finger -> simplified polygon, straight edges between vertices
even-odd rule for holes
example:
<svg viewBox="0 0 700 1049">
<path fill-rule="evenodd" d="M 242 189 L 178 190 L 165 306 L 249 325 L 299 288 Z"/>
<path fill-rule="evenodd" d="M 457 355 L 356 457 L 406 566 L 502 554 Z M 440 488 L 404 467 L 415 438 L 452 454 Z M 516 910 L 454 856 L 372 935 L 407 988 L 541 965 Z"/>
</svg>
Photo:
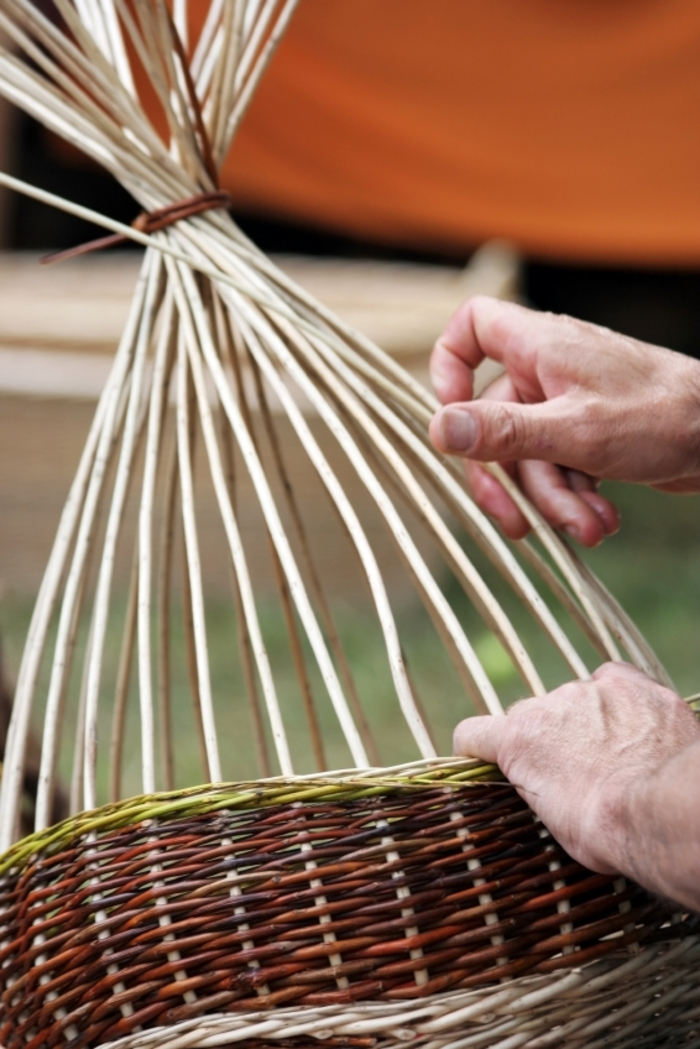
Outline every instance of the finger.
<svg viewBox="0 0 700 1049">
<path fill-rule="evenodd" d="M 479 392 L 478 400 L 505 402 L 516 403 L 520 403 L 520 398 L 511 378 L 505 371 L 497 376 Z"/>
<path fill-rule="evenodd" d="M 430 422 L 429 435 L 432 442 L 438 450 L 447 454 L 462 454 L 462 445 L 470 439 L 469 433 L 465 439 L 460 433 L 460 426 L 463 420 L 467 419 L 467 425 L 471 427 L 468 404 L 450 402 L 450 406 L 439 410 Z M 478 401 L 515 403 L 519 403 L 517 392 L 508 375 L 502 374 L 483 390 L 479 396 Z"/>
<path fill-rule="evenodd" d="M 515 540 L 523 538 L 531 530 L 528 521 L 498 481 L 487 471 L 475 463 L 465 460 L 464 467 L 472 495 L 477 505 L 494 519 L 507 537 Z M 482 391 L 479 399 L 512 402 L 518 402 L 517 393 L 509 377 L 503 373 Z M 518 484 L 518 474 L 515 464 L 500 463 L 502 467 Z"/>
<path fill-rule="evenodd" d="M 469 718 L 459 723 L 455 730 L 453 740 L 454 753 L 458 756 L 477 758 L 490 763 L 497 764 L 499 748 L 506 726 L 506 717 L 490 715 Z"/>
<path fill-rule="evenodd" d="M 630 686 L 634 689 L 635 703 L 639 700 L 635 697 L 652 695 L 655 702 L 668 702 L 683 712 L 684 719 L 686 710 L 690 716 L 690 722 L 697 730 L 697 718 L 685 701 L 681 699 L 675 691 L 650 679 L 647 674 L 638 668 L 627 662 L 621 660 L 613 662 L 607 662 L 596 669 L 592 675 L 592 679 L 597 682 L 602 680 L 617 684 L 618 695 L 622 697 L 625 685 Z"/>
<path fill-rule="evenodd" d="M 486 357 L 508 366 L 508 359 L 511 355 L 515 364 L 530 353 L 549 335 L 552 342 L 561 326 L 561 318 L 557 327 L 552 318 L 514 303 L 505 302 L 485 296 L 476 296 L 464 301 L 450 319 L 434 347 L 430 364 L 431 381 L 441 403 L 471 399 L 473 395 L 473 375 L 476 368 Z M 527 401 L 541 399 L 539 384 L 535 381 L 536 392 L 526 396 Z M 526 388 L 532 386 L 531 377 L 523 377 Z"/>
<path fill-rule="evenodd" d="M 561 467 L 565 475 L 567 483 L 571 490 L 578 493 L 589 492 L 595 492 L 598 490 L 599 480 L 589 474 L 582 471 Z"/>
<path fill-rule="evenodd" d="M 474 378 L 474 371 L 459 356 L 454 353 L 448 344 L 439 339 L 434 347 L 430 357 L 429 368 L 430 380 L 436 395 L 442 404 L 446 404 L 457 401 L 469 401 L 473 398 Z"/>
<path fill-rule="evenodd" d="M 532 461 L 520 462 L 518 472 L 521 488 L 551 526 L 562 530 L 570 537 L 584 546 L 591 548 L 599 544 L 607 534 L 603 520 L 594 507 L 590 506 L 583 492 L 579 493 L 570 489 L 568 472 L 551 463 Z"/>
<path fill-rule="evenodd" d="M 653 484 L 652 487 L 657 490 L 671 494 L 696 494 L 700 493 L 700 474 L 696 474 L 666 482 Z"/>
<path fill-rule="evenodd" d="M 608 499 L 598 492 L 599 479 L 581 471 L 568 469 L 563 469 L 569 487 L 581 497 L 599 516 L 606 536 L 614 535 L 620 528 L 620 516 L 618 508 Z"/>
<path fill-rule="evenodd" d="M 487 514 L 496 521 L 502 531 L 508 538 L 516 540 L 523 538 L 530 530 L 529 523 L 499 482 L 483 468 L 465 459 L 464 469 L 472 496 L 477 505 Z M 508 470 L 517 482 L 517 476 L 511 465 Z"/>
<path fill-rule="evenodd" d="M 582 491 L 579 497 L 586 502 L 598 515 L 602 523 L 605 535 L 608 536 L 614 535 L 620 529 L 620 514 L 618 508 L 608 499 L 596 492 Z"/>
<path fill-rule="evenodd" d="M 564 470 L 551 462 L 524 461 L 518 464 L 517 477 L 521 487 L 552 527 L 563 529 L 571 538 L 589 548 L 596 546 L 607 536 L 614 534 L 619 528 L 619 514 L 613 503 L 593 490 L 596 481 L 579 471 Z M 520 539 L 529 532 L 529 523 L 500 485 L 491 475 L 473 462 L 466 460 L 465 471 L 473 497 L 483 511 L 493 517 L 509 538 Z M 431 429 L 431 437 L 441 450 L 448 450 L 445 446 L 454 439 L 449 436 L 445 439 L 445 430 L 436 416 Z M 572 491 L 570 484 L 572 480 L 577 489 Z"/>
<path fill-rule="evenodd" d="M 439 449 L 448 454 L 465 456 L 480 461 L 498 461 L 541 460 L 577 469 L 590 457 L 588 445 L 582 441 L 580 405 L 573 405 L 569 397 L 564 395 L 543 403 L 531 404 L 512 403 L 482 399 L 467 403 L 451 404 L 440 409 L 431 422 L 431 438 Z"/>
<path fill-rule="evenodd" d="M 563 468 L 563 472 L 569 488 L 590 506 L 600 518 L 605 536 L 613 535 L 620 529 L 620 515 L 616 505 L 598 492 L 599 479 L 581 471 Z"/>
<path fill-rule="evenodd" d="M 624 660 L 606 662 L 593 671 L 592 676 L 592 680 L 601 680 L 613 678 L 630 680 L 640 683 L 649 684 L 649 678 L 647 674 Z"/>
</svg>

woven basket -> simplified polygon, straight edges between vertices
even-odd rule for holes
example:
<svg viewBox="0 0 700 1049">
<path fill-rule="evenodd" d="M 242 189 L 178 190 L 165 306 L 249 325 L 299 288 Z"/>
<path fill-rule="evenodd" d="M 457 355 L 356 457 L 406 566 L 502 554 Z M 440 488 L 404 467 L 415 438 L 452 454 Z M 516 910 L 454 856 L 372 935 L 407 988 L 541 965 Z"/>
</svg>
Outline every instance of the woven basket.
<svg viewBox="0 0 700 1049">
<path fill-rule="evenodd" d="M 467 495 L 460 467 L 440 458 L 426 438 L 435 399 L 411 375 L 303 292 L 247 241 L 225 210 L 217 174 L 297 0 L 210 0 L 195 43 L 186 0 L 53 0 L 51 21 L 32 0 L 1 0 L 0 91 L 116 175 L 144 209 L 134 229 L 91 216 L 148 247 L 129 318 L 64 511 L 32 620 L 19 677 L 0 790 L 0 1039 L 1 1049 L 180 1049 L 210 1046 L 375 1047 L 410 1043 L 427 1049 L 700 1045 L 700 931 L 695 920 L 657 902 L 632 884 L 587 872 L 563 853 L 496 769 L 432 759 L 439 751 L 405 657 L 389 592 L 370 535 L 324 448 L 334 448 L 359 479 L 457 673 L 458 688 L 483 711 L 500 712 L 501 698 L 441 585 L 450 574 L 531 695 L 548 689 L 503 600 L 522 603 L 566 676 L 588 677 L 589 661 L 626 658 L 661 682 L 667 679 L 653 652 L 598 581 L 495 468 L 529 520 L 540 545 L 516 544 L 517 558 Z M 366 625 L 383 636 L 396 707 L 387 723 L 359 700 L 284 453 L 290 440 L 299 444 L 318 479 L 377 614 Z M 223 774 L 207 643 L 195 481 L 195 446 L 200 445 L 222 525 L 220 564 L 229 568 L 242 671 L 230 690 L 248 698 L 262 779 L 222 786 Z M 407 727 L 421 764 L 396 770 L 294 776 L 305 765 L 291 747 L 261 621 L 240 507 L 256 499 L 256 528 L 266 538 L 317 769 L 324 769 L 324 716 L 334 716 L 357 768 L 381 765 L 386 724 Z M 175 793 L 172 677 L 184 663 L 201 745 L 201 778 L 215 784 Z M 43 723 L 33 834 L 18 841 L 31 721 L 38 710 Z M 50 827 L 65 752 L 71 752 L 71 819 Z M 124 800 L 129 749 L 141 750 L 141 798 Z M 119 550 L 133 565 L 124 608 L 115 597 Z M 119 619 L 119 665 L 107 666 L 107 623 Z M 84 210 L 0 175 L 1 182 L 90 218 Z M 144 77 L 156 97 L 167 134 L 142 104 Z M 181 598 L 184 644 L 174 642 L 173 607 Z M 447 525 L 448 516 L 469 538 L 475 560 Z M 551 610 L 552 598 L 573 630 L 574 642 Z M 138 724 L 138 742 L 125 742 L 128 719 Z M 113 732 L 99 732 L 105 707 Z M 323 441 L 307 420 L 313 409 Z"/>
<path fill-rule="evenodd" d="M 641 1045 L 640 1033 L 679 1046 L 687 1033 L 700 1039 L 697 967 L 700 962 L 700 920 L 683 916 L 623 879 L 594 874 L 568 858 L 508 783 L 476 782 L 489 771 L 467 764 L 416 769 L 403 773 L 224 785 L 137 799 L 87 813 L 20 842 L 2 861 L 0 948 L 0 1041 L 6 1049 L 45 1046 L 155 1046 L 274 1042 L 301 1046 L 318 1039 L 344 1045 L 394 1044 L 403 1040 L 438 1045 Z"/>
</svg>

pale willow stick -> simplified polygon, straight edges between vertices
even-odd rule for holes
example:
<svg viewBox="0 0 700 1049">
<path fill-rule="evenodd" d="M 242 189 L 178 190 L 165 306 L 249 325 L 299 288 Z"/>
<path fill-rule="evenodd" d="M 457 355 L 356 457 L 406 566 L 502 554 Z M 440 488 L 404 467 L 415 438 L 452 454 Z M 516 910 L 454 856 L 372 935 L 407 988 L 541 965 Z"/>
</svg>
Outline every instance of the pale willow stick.
<svg viewBox="0 0 700 1049">
<path fill-rule="evenodd" d="M 311 552 L 311 545 L 302 517 L 291 479 L 285 465 L 280 442 L 275 427 L 262 379 L 261 369 L 237 330 L 236 348 L 252 367 L 255 386 L 255 393 L 286 506 L 291 519 L 304 570 L 309 580 L 313 599 L 320 612 L 324 629 L 344 686 L 362 739 L 372 764 L 380 764 L 376 743 L 360 701 L 357 690 L 322 583 Z M 232 365 L 236 372 L 238 386 L 242 389 L 243 385 L 238 354 L 234 351 Z M 333 503 L 340 522 L 342 517 Z"/>
<path fill-rule="evenodd" d="M 292 764 L 273 677 L 257 615 L 253 590 L 238 527 L 230 504 L 222 497 L 220 502 L 231 555 L 241 590 L 241 595 L 249 631 L 252 639 L 263 690 L 267 705 L 275 744 L 283 774 L 293 774 Z M 180 292 L 178 304 L 181 308 L 181 316 L 188 329 L 191 329 L 191 319 L 184 295 Z M 184 362 L 180 364 L 179 375 L 183 376 Z M 191 331 L 190 341 L 195 342 L 195 332 Z"/>
<path fill-rule="evenodd" d="M 457 489 L 462 506 L 470 511 L 470 523 L 479 525 L 488 537 L 487 546 L 498 549 L 502 563 L 507 565 L 530 603 L 559 646 L 562 653 L 578 676 L 588 676 L 584 666 L 536 593 L 513 559 L 493 528 L 462 490 Z M 335 360 L 334 369 L 340 372 L 348 386 L 354 387 L 374 409 L 376 413 L 390 423 L 409 445 L 431 464 L 434 475 L 448 481 L 448 475 L 442 468 L 435 465 L 435 456 L 431 453 L 426 453 L 426 449 L 392 412 L 389 407 L 376 398 L 359 379 Z M 333 384 L 335 380 L 329 369 L 323 371 L 326 382 Z M 306 389 L 310 396 L 314 396 L 313 387 L 307 384 Z M 303 385 L 305 381 L 297 371 L 296 377 Z M 287 361 L 286 368 L 291 369 L 292 365 Z M 393 456 L 393 451 L 389 449 L 389 456 Z M 291 339 L 294 332 L 288 332 Z M 457 488 L 450 484 L 453 491 Z M 320 342 L 318 348 L 323 348 Z"/>
<path fill-rule="evenodd" d="M 287 0 L 275 25 L 242 90 L 237 96 L 236 102 L 227 123 L 221 151 L 222 157 L 228 152 L 241 122 L 247 111 L 256 90 L 277 48 L 300 0 Z"/>
<path fill-rule="evenodd" d="M 151 640 L 152 619 L 151 612 L 152 580 L 152 534 L 155 493 L 170 368 L 172 364 L 176 338 L 175 309 L 172 291 L 168 287 L 161 317 L 161 328 L 155 353 L 154 368 L 148 415 L 148 428 L 138 527 L 138 678 L 141 724 L 143 792 L 155 791 L 155 720 L 153 708 L 153 682 Z"/>
<path fill-rule="evenodd" d="M 239 624 L 238 639 L 245 691 L 248 700 L 250 717 L 259 769 L 271 770 L 255 670 L 255 656 L 234 564 L 230 559 L 229 568 L 237 623 Z M 234 376 L 235 388 L 244 401 L 242 368 L 244 352 L 240 332 L 232 330 L 230 319 L 224 312 L 221 300 L 217 295 L 214 300 L 216 315 L 216 332 L 224 351 L 226 365 Z M 236 471 L 234 442 L 224 414 L 220 411 L 220 428 L 229 501 L 235 517 L 236 511 Z M 250 427 L 250 411 L 246 411 L 246 424 Z"/>
<path fill-rule="evenodd" d="M 132 477 L 139 428 L 147 357 L 159 296 L 161 292 L 162 263 L 159 256 L 152 254 L 146 257 L 147 285 L 134 351 L 126 419 L 101 559 L 94 606 L 94 619 L 88 667 L 85 717 L 87 746 L 84 757 L 84 809 L 97 807 L 96 783 L 98 699 L 117 543 L 123 522 L 128 486 Z M 151 753 L 153 746 L 153 719 L 150 711 L 143 724 L 145 753 Z M 144 792 L 155 791 L 155 777 L 152 761 L 144 765 Z M 143 687 L 142 702 L 150 702 L 150 691 Z"/>
<path fill-rule="evenodd" d="M 211 0 L 191 61 L 191 70 L 193 78 L 198 83 L 200 100 L 202 98 L 208 84 L 200 85 L 199 80 L 206 63 L 213 57 L 214 61 L 218 61 L 218 55 L 213 54 L 214 42 L 217 36 L 225 27 L 222 23 L 223 18 L 229 13 L 231 17 L 235 12 L 235 4 L 230 3 L 226 4 L 226 0 Z M 224 4 L 230 11 L 224 12 Z"/>
<path fill-rule="evenodd" d="M 50 809 L 60 730 L 67 654 L 71 632 L 72 612 L 79 594 L 86 556 L 105 473 L 110 456 L 116 417 L 124 381 L 132 356 L 134 339 L 146 292 L 146 276 L 142 273 L 133 302 L 131 312 L 109 380 L 94 425 L 94 450 L 89 459 L 85 456 L 74 488 L 75 494 L 68 504 L 55 542 L 40 599 L 37 604 L 17 684 L 15 708 L 27 717 L 35 690 L 40 661 L 45 647 L 50 619 L 60 582 L 70 551 L 73 532 L 80 517 L 72 568 L 68 577 L 53 659 L 53 665 L 44 720 L 44 731 L 37 797 L 37 820 L 44 820 Z M 0 785 L 0 835 L 6 833 L 14 819 L 6 808 L 11 775 L 3 775 Z M 14 739 L 11 725 L 6 748 L 7 769 L 14 769 L 13 759 L 22 767 L 23 738 Z"/>
<path fill-rule="evenodd" d="M 217 164 L 221 162 L 217 144 L 222 141 L 229 112 L 230 102 L 233 93 L 238 58 L 242 44 L 244 5 L 236 1 L 226 5 L 215 41 L 216 51 L 215 58 L 216 62 L 211 79 L 211 89 L 206 96 L 203 108 L 207 114 L 207 124 L 213 153 Z M 204 99 L 205 83 L 200 76 L 201 90 L 200 98 Z"/>
<path fill-rule="evenodd" d="M 167 791 L 173 789 L 175 782 L 175 762 L 173 733 L 172 695 L 170 666 L 171 644 L 171 609 L 173 552 L 176 508 L 177 472 L 177 446 L 173 438 L 165 463 L 165 483 L 162 504 L 164 508 L 159 541 L 160 559 L 156 588 L 157 616 L 158 693 L 160 716 L 161 746 L 164 786 Z"/>
<path fill-rule="evenodd" d="M 586 677 L 586 673 L 577 657 L 572 656 L 572 647 L 551 617 L 527 580 L 510 555 L 505 545 L 483 514 L 464 495 L 463 490 L 460 494 L 460 505 L 468 511 L 468 526 L 472 532 L 475 525 L 478 537 L 485 536 L 484 547 L 489 553 L 496 546 L 502 564 L 507 563 L 513 575 L 521 581 L 528 603 L 532 602 L 538 613 L 550 630 L 571 666 L 578 675 Z M 364 398 L 370 400 L 378 414 L 389 420 L 412 448 L 419 449 L 421 454 L 425 459 L 425 448 L 416 443 L 416 436 L 405 428 L 387 406 L 376 399 L 364 384 L 358 385 L 358 377 L 353 370 L 342 369 L 344 381 L 360 390 Z M 371 368 L 366 370 L 364 366 L 360 368 L 360 374 L 370 374 L 381 389 L 386 389 L 388 385 L 378 378 L 378 373 Z M 426 458 L 434 474 L 446 477 L 446 473 L 434 463 L 434 456 L 430 453 Z M 560 546 L 557 550 L 558 558 L 568 564 L 566 548 Z M 342 367 L 334 355 L 327 358 L 336 370 Z M 322 328 L 314 331 L 314 336 L 322 338 L 325 334 Z M 268 305 L 267 298 L 260 295 L 257 300 L 264 306 Z M 327 346 L 335 350 L 337 341 L 332 337 Z M 610 640 L 603 628 L 602 651 L 606 640 Z M 416 412 L 420 412 L 415 402 L 408 402 Z M 323 343 L 318 342 L 318 348 L 323 350 Z M 281 316 L 288 316 L 285 310 Z M 343 362 L 347 356 L 342 354 Z M 218 257 L 219 262 L 225 261 Z M 538 528 L 542 522 L 538 521 Z"/>
<path fill-rule="evenodd" d="M 580 676 L 587 676 L 587 672 L 580 660 L 573 651 L 569 643 L 549 615 L 544 611 L 541 601 L 537 601 L 537 606 L 540 610 L 542 617 L 546 622 L 552 633 L 556 635 L 559 640 L 559 646 L 574 671 Z M 598 616 L 596 625 L 600 628 L 601 638 L 604 650 L 609 657 L 615 655 L 616 649 Z M 576 578 L 575 573 L 572 574 L 570 564 L 566 559 L 564 547 L 556 546 L 555 550 L 558 558 L 568 571 L 572 579 Z M 586 601 L 585 592 L 581 587 L 577 586 L 578 595 L 583 595 L 582 600 Z"/>
<path fill-rule="evenodd" d="M 259 48 L 264 39 L 275 13 L 279 0 L 266 0 L 255 23 L 244 42 L 244 49 L 237 64 L 235 79 L 235 95 L 240 95 L 241 91 Z"/>
<path fill-rule="evenodd" d="M 189 410 L 187 385 L 188 361 L 187 330 L 181 331 L 178 349 L 177 418 L 178 453 L 186 554 L 194 636 L 197 682 L 197 690 L 202 718 L 207 764 L 207 775 L 214 780 L 221 780 L 221 767 L 214 721 L 206 635 L 204 601 L 202 586 L 200 555 L 194 508 L 194 491 L 192 467 L 189 445 Z M 175 291 L 176 301 L 179 297 L 176 287 Z"/>
<path fill-rule="evenodd" d="M 267 535 L 275 582 L 283 614 L 295 671 L 300 690 L 316 766 L 320 769 L 328 768 L 313 688 L 304 655 L 302 642 L 291 595 L 283 567 L 269 531 Z M 238 352 L 231 352 L 231 336 L 224 326 L 223 305 L 218 296 L 211 296 L 216 318 L 217 343 L 221 352 L 225 353 L 224 368 L 229 367 L 234 378 L 234 387 L 240 404 L 244 422 L 250 433 L 258 455 L 260 455 L 260 441 L 256 437 L 253 412 L 249 401 Z M 221 431 L 229 499 L 233 502 L 233 444 L 223 416 Z M 249 686 L 248 693 L 255 709 L 255 699 Z M 360 726 L 359 731 L 364 744 L 364 737 Z M 357 718 L 357 712 L 353 707 L 353 713 Z M 334 648 L 333 655 L 338 659 Z M 312 586 L 312 594 L 316 596 Z M 272 434 L 274 440 L 274 427 Z"/>
<path fill-rule="evenodd" d="M 266 476 L 237 405 L 233 399 L 209 332 L 200 309 L 200 302 L 190 270 L 180 266 L 180 273 L 183 283 L 187 287 L 189 304 L 194 307 L 193 318 L 198 330 L 203 354 L 236 438 L 255 486 L 257 495 L 278 554 L 284 566 L 293 596 L 330 696 L 356 763 L 361 766 L 369 762 L 347 706 L 337 675 L 321 634 L 279 516 Z M 213 456 L 213 444 L 208 444 L 211 467 L 219 466 Z M 181 302 L 181 317 L 185 320 L 187 307 Z M 196 356 L 191 358 L 194 369 L 197 365 Z M 207 422 L 206 409 L 202 419 L 203 424 Z M 220 500 L 220 509 L 224 511 L 225 503 Z M 200 413 L 205 406 L 200 402 Z M 209 431 L 205 427 L 205 439 Z M 423 757 L 434 756 L 430 752 Z"/>
<path fill-rule="evenodd" d="M 272 332 L 267 332 L 267 344 L 307 396 L 342 447 L 385 518 L 400 549 L 406 553 L 406 561 L 434 607 L 440 609 L 440 617 L 451 639 L 457 647 L 476 687 L 474 698 L 482 697 L 487 711 L 493 713 L 502 713 L 500 702 L 453 613 L 433 579 L 424 561 L 391 502 L 341 420 L 289 353 L 286 347 Z M 395 684 L 405 716 L 418 740 L 423 738 L 422 719 L 415 708 L 408 683 L 403 672 L 403 660 L 397 646 L 398 638 L 388 604 L 384 609 L 387 620 L 383 620 L 388 650 L 394 654 L 390 664 L 395 675 Z M 380 433 L 361 412 L 359 418 L 370 431 L 376 444 L 383 440 Z M 347 504 L 342 490 L 336 489 L 333 496 L 339 508 Z M 237 303 L 241 315 L 254 316 L 243 301 Z M 358 522 L 353 526 L 353 536 L 361 543 L 361 529 Z M 377 590 L 374 595 L 378 611 L 385 605 Z M 310 455 L 315 446 L 307 434 L 304 440 Z M 351 411 L 356 407 L 345 389 L 346 405 Z M 428 750 L 424 757 L 432 757 L 430 744 L 426 737 L 423 744 Z M 294 422 L 292 403 L 287 402 L 287 413 Z M 323 378 L 331 385 L 334 379 L 327 371 Z M 393 451 L 386 445 L 383 452 L 391 459 Z M 330 484 L 332 479 L 326 475 L 323 482 Z M 324 465 L 317 462 L 317 469 Z"/>
<path fill-rule="evenodd" d="M 427 442 L 426 424 L 436 405 L 433 396 L 393 360 L 298 288 L 252 245 L 224 212 L 212 210 L 150 236 L 1 175 L 0 183 L 78 214 L 149 248 L 130 318 L 64 514 L 30 630 L 9 737 L 0 797 L 0 849 L 14 838 L 21 793 L 24 750 L 52 624 L 57 628 L 49 677 L 36 826 L 48 823 L 56 770 L 66 748 L 65 709 L 76 678 L 79 700 L 73 779 L 76 804 L 98 805 L 105 763 L 112 798 L 127 790 L 125 725 L 138 723 L 142 790 L 173 785 L 179 763 L 172 690 L 179 653 L 171 642 L 171 599 L 184 601 L 185 654 L 196 724 L 203 740 L 203 777 L 222 776 L 217 704 L 208 648 L 198 471 L 203 462 L 223 531 L 221 566 L 231 568 L 242 685 L 250 704 L 261 767 L 267 772 L 269 745 L 284 776 L 296 769 L 289 707 L 275 679 L 245 526 L 241 492 L 248 483 L 256 512 L 273 546 L 272 562 L 299 686 L 311 726 L 324 724 L 324 709 L 334 713 L 339 735 L 357 766 L 377 765 L 382 741 L 369 697 L 358 697 L 325 581 L 319 577 L 311 529 L 284 448 L 287 433 L 303 453 L 372 599 L 372 630 L 382 637 L 398 717 L 410 729 L 417 754 L 434 755 L 430 723 L 407 669 L 397 611 L 368 525 L 385 527 L 405 566 L 405 577 L 423 602 L 461 684 L 482 710 L 501 712 L 500 698 L 437 578 L 450 569 L 488 628 L 496 635 L 529 693 L 546 691 L 536 656 L 519 636 L 507 603 L 509 594 L 525 605 L 547 642 L 579 678 L 589 675 L 584 658 L 509 547 L 468 496 L 456 468 L 439 457 Z M 55 0 L 69 32 L 43 18 L 31 0 L 3 0 L 0 22 L 15 51 L 0 50 L 0 91 L 110 170 L 148 212 L 210 189 L 222 160 L 295 8 L 296 0 L 214 0 L 206 6 L 199 35 L 187 0 L 175 0 L 172 17 L 164 0 Z M 604 590 L 552 532 L 526 507 L 545 554 L 526 554 L 568 618 L 601 654 L 616 659 L 618 638 L 636 663 L 663 676 L 653 655 Z M 130 544 L 134 579 L 121 628 L 122 654 L 114 684 L 108 688 L 107 629 L 117 608 L 117 550 Z M 446 518 L 448 513 L 482 550 L 509 588 L 498 600 Z M 134 91 L 134 60 L 150 80 L 167 122 L 169 141 L 163 141 Z M 333 455 L 356 475 L 368 512 L 343 488 Z M 106 747 L 98 740 L 106 696 L 113 696 L 113 734 Z M 129 716 L 131 658 L 137 667 L 139 717 Z M 409 522 L 428 539 L 436 561 L 429 562 Z M 186 568 L 180 596 L 172 576 L 181 555 Z M 327 740 L 313 727 L 319 766 Z M 75 645 L 87 638 L 80 667 Z"/>
<path fill-rule="evenodd" d="M 385 639 L 395 686 L 403 711 L 424 757 L 434 757 L 433 748 L 419 712 L 415 705 L 410 684 L 407 678 L 396 625 L 380 570 L 364 531 L 349 501 L 296 405 L 263 350 L 259 332 L 256 339 L 252 326 L 248 331 L 247 343 L 261 370 L 284 406 L 288 417 L 301 438 L 323 482 L 327 488 L 355 545 L 370 587 Z M 328 404 L 321 399 L 314 387 L 315 406 L 320 415 L 343 444 L 350 457 L 358 466 L 358 472 L 364 475 L 379 504 L 391 515 L 389 505 L 353 444 L 350 436 Z M 243 316 L 247 311 L 243 307 L 240 322 L 245 332 Z M 404 530 L 394 516 L 393 521 L 404 535 Z"/>
<path fill-rule="evenodd" d="M 111 0 L 100 0 L 100 5 L 107 37 L 111 51 L 111 60 L 117 71 L 119 79 L 125 88 L 133 97 L 136 93 L 128 57 L 115 7 Z"/>
<path fill-rule="evenodd" d="M 115 83 L 112 71 L 103 54 L 86 32 L 72 5 L 65 0 L 54 0 L 60 14 L 79 43 L 79 47 L 53 24 L 36 13 L 36 8 L 22 0 L 6 0 L 5 6 L 23 12 L 39 47 L 25 42 L 28 38 L 24 36 L 20 45 L 41 69 L 49 71 L 56 83 L 74 103 L 91 112 L 98 126 L 103 126 L 104 117 L 111 113 L 124 133 L 129 135 L 132 142 L 137 142 L 136 131 L 145 136 L 151 148 L 162 149 L 157 136 L 134 102 L 129 78 L 125 84 Z M 16 28 L 5 18 L 4 25 L 9 36 L 19 44 Z M 128 114 L 129 124 L 124 126 L 124 118 Z M 102 111 L 93 104 L 98 101 Z"/>
<path fill-rule="evenodd" d="M 116 682 L 109 749 L 109 784 L 108 797 L 111 802 L 117 801 L 122 795 L 122 766 L 127 705 L 137 627 L 139 567 L 138 550 L 133 561 L 126 615 Z"/>
</svg>

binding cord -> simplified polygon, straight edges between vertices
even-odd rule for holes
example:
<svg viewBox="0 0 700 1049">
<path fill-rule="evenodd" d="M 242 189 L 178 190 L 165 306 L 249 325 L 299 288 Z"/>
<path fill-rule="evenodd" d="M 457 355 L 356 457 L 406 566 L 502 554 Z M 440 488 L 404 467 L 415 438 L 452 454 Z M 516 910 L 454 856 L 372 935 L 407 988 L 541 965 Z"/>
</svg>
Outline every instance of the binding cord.
<svg viewBox="0 0 700 1049">
<path fill-rule="evenodd" d="M 150 212 L 142 212 L 131 224 L 134 229 L 147 234 L 152 234 L 177 222 L 216 208 L 229 208 L 232 202 L 228 192 L 216 190 L 195 195 Z M 73 247 L 46 255 L 41 260 L 42 265 L 51 264 L 128 242 L 129 238 L 122 234 L 112 234 Z"/>
</svg>

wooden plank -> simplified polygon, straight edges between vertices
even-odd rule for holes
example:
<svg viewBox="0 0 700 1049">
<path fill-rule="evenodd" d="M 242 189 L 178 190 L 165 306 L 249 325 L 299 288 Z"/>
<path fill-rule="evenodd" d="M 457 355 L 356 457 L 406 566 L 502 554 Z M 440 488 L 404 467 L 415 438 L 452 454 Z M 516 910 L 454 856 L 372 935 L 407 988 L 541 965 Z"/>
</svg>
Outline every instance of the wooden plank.
<svg viewBox="0 0 700 1049">
<path fill-rule="evenodd" d="M 465 269 L 409 263 L 279 256 L 275 261 L 297 282 L 351 325 L 391 353 L 407 357 L 425 354 L 458 304 L 468 295 L 478 292 L 504 297 L 513 296 L 517 279 L 517 260 L 508 248 L 489 244 L 479 251 Z M 52 266 L 42 266 L 38 255 L 0 254 L 0 347 L 45 349 L 57 352 L 111 353 L 116 345 L 124 324 L 137 275 L 141 255 L 132 251 L 84 257 Z"/>
</svg>

